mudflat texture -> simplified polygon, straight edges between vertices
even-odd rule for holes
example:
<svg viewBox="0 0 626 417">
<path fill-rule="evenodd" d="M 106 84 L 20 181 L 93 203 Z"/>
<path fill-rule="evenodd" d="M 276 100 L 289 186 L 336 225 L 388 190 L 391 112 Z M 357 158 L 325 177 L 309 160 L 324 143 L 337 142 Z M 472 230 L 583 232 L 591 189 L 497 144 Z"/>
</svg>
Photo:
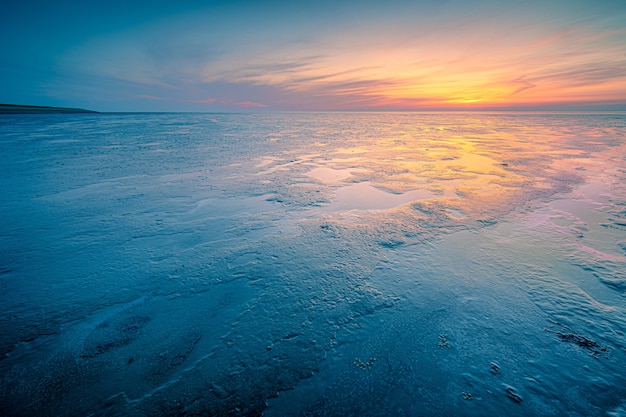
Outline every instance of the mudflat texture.
<svg viewBox="0 0 626 417">
<path fill-rule="evenodd" d="M 624 114 L 414 114 L 390 113 L 290 114 L 182 114 L 6 115 L 0 121 L 0 414 L 4 416 L 208 416 L 622 416 L 626 414 L 626 121 Z"/>
</svg>

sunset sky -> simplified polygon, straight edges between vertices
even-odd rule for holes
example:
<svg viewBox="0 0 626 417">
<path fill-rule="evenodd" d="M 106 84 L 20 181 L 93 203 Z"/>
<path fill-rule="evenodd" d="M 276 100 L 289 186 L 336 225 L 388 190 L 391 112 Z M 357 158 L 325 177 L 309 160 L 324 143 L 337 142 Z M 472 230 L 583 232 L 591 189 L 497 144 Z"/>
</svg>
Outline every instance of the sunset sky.
<svg viewBox="0 0 626 417">
<path fill-rule="evenodd" d="M 87 108 L 103 111 L 391 110 L 460 109 L 585 110 L 626 110 L 626 1 L 543 0 L 539 1 L 480 0 L 294 1 L 110 1 L 9 1 L 3 3 L 0 19 L 0 103 L 29 104 Z"/>
</svg>

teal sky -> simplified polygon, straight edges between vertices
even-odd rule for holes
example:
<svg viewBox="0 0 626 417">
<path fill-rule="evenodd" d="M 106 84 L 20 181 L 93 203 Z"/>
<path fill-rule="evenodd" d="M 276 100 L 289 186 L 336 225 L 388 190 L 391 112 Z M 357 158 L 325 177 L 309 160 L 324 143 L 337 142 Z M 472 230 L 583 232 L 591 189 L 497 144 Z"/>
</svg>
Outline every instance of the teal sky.
<svg viewBox="0 0 626 417">
<path fill-rule="evenodd" d="M 626 1 L 442 1 L 357 1 L 352 2 L 214 1 L 112 1 L 97 3 L 70 1 L 41 2 L 28 0 L 5 2 L 0 19 L 0 102 L 6 103 L 80 107 L 103 111 L 379 110 L 474 109 L 626 110 Z"/>
</svg>

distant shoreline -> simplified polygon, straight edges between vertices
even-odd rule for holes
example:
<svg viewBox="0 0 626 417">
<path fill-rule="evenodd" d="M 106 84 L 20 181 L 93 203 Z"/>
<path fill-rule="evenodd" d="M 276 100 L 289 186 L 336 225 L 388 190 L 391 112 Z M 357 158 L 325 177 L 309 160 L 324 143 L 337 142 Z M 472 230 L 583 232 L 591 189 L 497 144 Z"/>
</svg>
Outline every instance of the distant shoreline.
<svg viewBox="0 0 626 417">
<path fill-rule="evenodd" d="M 506 108 L 478 108 L 468 109 L 450 108 L 444 109 L 440 108 L 403 110 L 399 109 L 389 109 L 383 110 L 379 109 L 359 110 L 275 110 L 253 111 L 106 111 L 102 112 L 78 108 L 8 104 L 0 104 L 0 115 L 7 114 L 154 114 L 257 114 L 261 113 L 268 114 L 278 114 L 321 113 L 325 114 L 340 113 L 378 113 L 425 114 L 491 114 L 546 115 L 571 114 L 575 115 L 616 114 L 622 115 L 626 114 L 626 108 L 612 109 L 534 109 L 520 108 L 516 109 Z"/>
<path fill-rule="evenodd" d="M 99 113 L 95 111 L 76 108 L 68 108 L 44 106 L 18 105 L 12 104 L 0 104 L 0 114 L 51 114 L 60 113 L 64 114 L 79 113 Z"/>
</svg>

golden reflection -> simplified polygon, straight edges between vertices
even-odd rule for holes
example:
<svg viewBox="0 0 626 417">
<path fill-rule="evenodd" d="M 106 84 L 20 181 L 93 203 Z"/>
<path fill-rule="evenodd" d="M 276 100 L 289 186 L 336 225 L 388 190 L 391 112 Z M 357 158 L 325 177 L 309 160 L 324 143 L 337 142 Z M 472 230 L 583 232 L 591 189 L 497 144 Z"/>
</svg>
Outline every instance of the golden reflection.
<svg viewBox="0 0 626 417">
<path fill-rule="evenodd" d="M 321 174 L 333 176 L 332 181 L 321 177 L 320 182 L 332 185 L 334 195 L 342 196 L 342 188 L 364 182 L 388 194 L 371 192 L 372 198 L 395 200 L 406 203 L 407 197 L 398 199 L 399 195 L 420 195 L 419 205 L 436 204 L 441 207 L 440 212 L 455 221 L 485 218 L 494 215 L 527 198 L 528 193 L 545 191 L 550 185 L 548 170 L 555 145 L 552 141 L 531 140 L 546 135 L 553 136 L 553 132 L 534 131 L 530 137 L 513 117 L 507 125 L 489 125 L 495 121 L 484 115 L 474 117 L 456 114 L 434 116 L 399 114 L 396 120 L 385 114 L 384 122 L 352 139 L 335 143 L 327 142 L 325 160 L 309 160 L 315 166 L 307 175 L 314 178 Z M 396 214 L 413 210 L 409 204 L 395 209 Z M 364 192 L 372 188 L 363 187 L 358 189 Z"/>
<path fill-rule="evenodd" d="M 577 181 L 584 164 L 585 154 L 604 139 L 590 133 L 583 119 L 571 115 L 537 116 L 530 114 L 404 113 L 374 113 L 349 116 L 327 116 L 324 134 L 316 135 L 312 143 L 308 143 L 304 134 L 281 156 L 274 154 L 272 159 L 259 160 L 259 176 L 275 185 L 268 192 L 281 194 L 280 201 L 303 207 L 310 218 L 325 217 L 360 225 L 365 228 L 385 227 L 398 233 L 397 239 L 402 240 L 404 236 L 420 236 L 438 228 L 447 228 L 479 226 L 537 198 L 565 190 Z M 311 146 L 324 152 L 311 153 Z M 289 182 L 284 179 L 285 171 L 290 173 Z"/>
</svg>

